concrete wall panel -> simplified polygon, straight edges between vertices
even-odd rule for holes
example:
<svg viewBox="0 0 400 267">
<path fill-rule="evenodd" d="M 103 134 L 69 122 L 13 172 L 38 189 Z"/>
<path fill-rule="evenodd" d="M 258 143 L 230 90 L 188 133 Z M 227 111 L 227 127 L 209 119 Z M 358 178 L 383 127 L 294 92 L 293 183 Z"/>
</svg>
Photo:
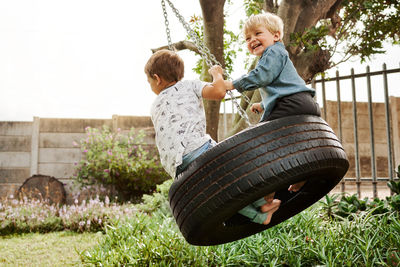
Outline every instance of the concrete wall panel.
<svg viewBox="0 0 400 267">
<path fill-rule="evenodd" d="M 0 152 L 30 152 L 31 148 L 31 137 L 29 136 L 0 136 Z"/>
<path fill-rule="evenodd" d="M 2 168 L 29 167 L 30 165 L 30 153 L 26 152 L 0 152 L 0 168 Z"/>
<path fill-rule="evenodd" d="M 137 128 L 152 128 L 153 126 L 152 122 L 150 117 L 146 116 L 113 116 L 114 121 L 116 118 L 118 127 L 122 130 L 128 130 L 132 128 L 132 127 Z"/>
<path fill-rule="evenodd" d="M 58 119 L 40 118 L 40 132 L 43 133 L 45 132 L 50 133 L 84 133 L 86 127 L 101 128 L 105 125 L 111 128 L 112 126 L 112 121 L 105 119 Z"/>
<path fill-rule="evenodd" d="M 76 148 L 43 148 L 39 149 L 39 164 L 44 163 L 74 163 L 79 161 L 81 157 L 81 153 L 80 149 Z M 43 174 L 45 173 L 40 173 Z"/>
<path fill-rule="evenodd" d="M 0 135 L 30 135 L 32 131 L 32 122 L 14 122 L 4 121 L 0 121 Z"/>
<path fill-rule="evenodd" d="M 85 133 L 41 133 L 40 136 L 39 144 L 40 148 L 74 148 L 73 142 L 75 142 L 79 144 L 81 139 L 85 139 L 86 135 Z"/>
<path fill-rule="evenodd" d="M 73 177 L 75 166 L 73 163 L 39 163 L 38 169 L 38 173 L 47 175 L 52 176 L 58 179 L 60 178 L 64 178 L 68 179 Z"/>
<path fill-rule="evenodd" d="M 30 177 L 30 169 L 28 168 L 0 168 L 0 183 L 23 183 L 26 179 Z"/>
</svg>

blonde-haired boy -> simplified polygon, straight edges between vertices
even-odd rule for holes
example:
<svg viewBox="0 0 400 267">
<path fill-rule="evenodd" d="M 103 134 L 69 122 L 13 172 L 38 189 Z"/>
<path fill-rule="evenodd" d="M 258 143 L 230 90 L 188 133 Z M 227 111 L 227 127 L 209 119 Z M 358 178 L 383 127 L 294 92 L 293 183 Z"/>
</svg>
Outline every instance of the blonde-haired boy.
<svg viewBox="0 0 400 267">
<path fill-rule="evenodd" d="M 235 88 L 240 92 L 259 89 L 262 98 L 262 102 L 253 104 L 250 109 L 252 112 L 259 113 L 263 112 L 260 121 L 268 121 L 287 116 L 306 114 L 320 116 L 320 108 L 313 98 L 315 94 L 315 90 L 306 86 L 304 81 L 298 74 L 282 42 L 284 25 L 282 19 L 277 15 L 270 13 L 263 13 L 261 14 L 253 15 L 245 22 L 244 29 L 244 35 L 249 52 L 254 55 L 260 57 L 256 67 L 248 73 L 233 81 L 226 81 L 227 89 L 230 90 Z M 259 213 L 257 206 L 263 205 L 265 201 L 270 204 L 275 195 L 273 193 L 253 203 L 253 207 L 250 205 L 238 212 L 245 216 Z M 305 182 L 303 181 L 289 186 L 288 190 L 294 192 L 298 192 Z"/>
</svg>

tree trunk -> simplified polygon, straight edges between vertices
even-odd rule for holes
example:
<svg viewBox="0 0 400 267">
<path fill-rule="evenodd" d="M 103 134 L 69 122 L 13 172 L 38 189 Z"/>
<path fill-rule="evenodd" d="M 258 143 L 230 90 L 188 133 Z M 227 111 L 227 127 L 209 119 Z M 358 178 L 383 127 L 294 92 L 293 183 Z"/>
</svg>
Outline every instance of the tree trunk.
<svg viewBox="0 0 400 267">
<path fill-rule="evenodd" d="M 221 64 L 224 69 L 224 60 L 223 51 L 224 47 L 223 43 L 224 13 L 223 15 L 225 0 L 200 0 L 200 5 L 201 5 L 204 23 L 204 42 L 211 52 Z M 207 127 L 207 132 L 214 140 L 218 140 L 218 129 L 219 119 L 220 101 L 206 100 L 204 102 L 205 108 Z M 208 73 L 208 68 L 204 68 L 207 70 L 203 73 L 209 82 L 211 78 Z"/>
<path fill-rule="evenodd" d="M 298 72 L 303 79 L 308 82 L 318 73 L 323 72 L 330 68 L 330 62 L 331 56 L 329 51 L 322 50 L 308 51 L 304 51 L 302 47 L 290 45 L 290 34 L 296 32 L 303 33 L 305 30 L 314 26 L 322 19 L 332 19 L 340 5 L 342 0 L 283 0 L 280 5 L 277 13 L 282 19 L 284 23 L 284 36 L 283 40 L 294 64 Z"/>
</svg>

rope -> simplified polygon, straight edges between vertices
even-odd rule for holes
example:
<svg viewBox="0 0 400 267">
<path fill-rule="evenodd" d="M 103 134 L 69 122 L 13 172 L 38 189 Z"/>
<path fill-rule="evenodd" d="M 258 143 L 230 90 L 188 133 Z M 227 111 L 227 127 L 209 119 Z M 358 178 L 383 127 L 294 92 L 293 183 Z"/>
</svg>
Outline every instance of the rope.
<svg viewBox="0 0 400 267">
<path fill-rule="evenodd" d="M 221 64 L 204 44 L 197 34 L 190 26 L 185 20 L 184 18 L 175 7 L 169 0 L 161 0 L 162 7 L 165 20 L 165 24 L 168 42 L 168 46 L 171 51 L 172 49 L 172 44 L 170 34 L 168 16 L 166 8 L 165 1 L 169 4 L 175 15 L 183 26 L 189 36 L 193 41 L 195 45 L 198 49 L 201 56 L 205 61 L 206 65 L 210 68 L 214 65 L 218 65 L 222 67 Z M 234 96 L 232 91 L 227 91 L 227 93 L 231 98 L 240 115 L 246 122 L 250 127 L 251 125 L 249 118 L 245 111 L 236 100 Z M 247 103 L 250 104 L 250 100 L 245 94 L 241 94 Z M 225 76 L 229 78 L 229 76 L 224 69 Z"/>
</svg>

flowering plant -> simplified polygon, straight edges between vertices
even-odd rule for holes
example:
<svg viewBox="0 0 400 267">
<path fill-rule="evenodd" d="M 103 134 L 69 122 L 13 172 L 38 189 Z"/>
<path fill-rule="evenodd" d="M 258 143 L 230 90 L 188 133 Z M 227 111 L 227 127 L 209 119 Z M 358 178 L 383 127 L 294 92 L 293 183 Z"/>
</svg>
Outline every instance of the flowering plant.
<svg viewBox="0 0 400 267">
<path fill-rule="evenodd" d="M 74 205 L 62 205 L 50 204 L 46 201 L 34 200 L 30 200 L 25 197 L 19 200 L 12 197 L 5 200 L 0 200 L 0 236 L 5 235 L 20 233 L 39 232 L 44 233 L 56 231 L 67 230 L 77 232 L 94 232 L 101 231 L 105 232 L 107 225 L 111 225 L 115 221 L 133 217 L 137 210 L 134 205 L 129 203 L 120 205 L 112 201 L 107 196 L 103 202 L 98 197 L 84 201 L 79 204 L 76 199 Z"/>
<path fill-rule="evenodd" d="M 75 174 L 76 180 L 82 185 L 104 184 L 113 186 L 122 200 L 129 200 L 144 193 L 148 193 L 154 190 L 156 185 L 168 179 L 168 175 L 158 163 L 158 158 L 156 153 L 153 155 L 147 150 L 143 148 L 144 144 L 143 139 L 145 135 L 143 131 L 136 131 L 133 127 L 128 134 L 122 134 L 120 129 L 113 133 L 108 127 L 104 127 L 100 130 L 95 128 L 86 127 L 86 137 L 80 141 L 80 146 L 83 156 L 77 166 Z M 79 146 L 76 142 L 74 145 Z"/>
</svg>

